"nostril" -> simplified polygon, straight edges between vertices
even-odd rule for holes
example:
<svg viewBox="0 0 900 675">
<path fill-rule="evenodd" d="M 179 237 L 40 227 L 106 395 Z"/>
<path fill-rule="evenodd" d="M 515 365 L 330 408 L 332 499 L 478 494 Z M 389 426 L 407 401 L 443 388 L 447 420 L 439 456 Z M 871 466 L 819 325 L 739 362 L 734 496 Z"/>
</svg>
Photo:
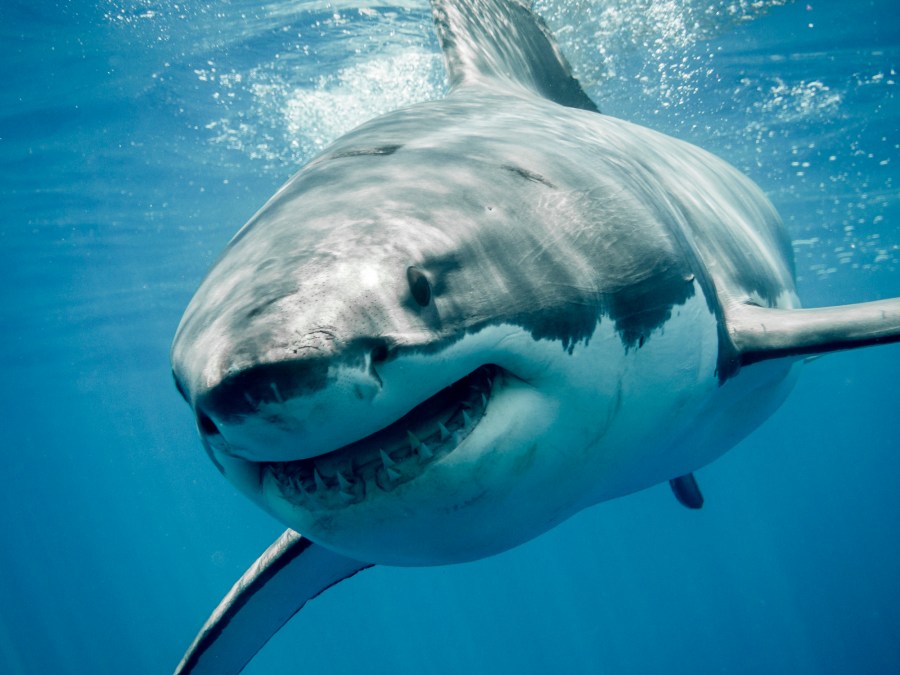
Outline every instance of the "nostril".
<svg viewBox="0 0 900 675">
<path fill-rule="evenodd" d="M 198 426 L 202 432 L 208 436 L 217 435 L 221 433 L 213 420 L 207 415 L 201 411 L 197 415 Z"/>
</svg>

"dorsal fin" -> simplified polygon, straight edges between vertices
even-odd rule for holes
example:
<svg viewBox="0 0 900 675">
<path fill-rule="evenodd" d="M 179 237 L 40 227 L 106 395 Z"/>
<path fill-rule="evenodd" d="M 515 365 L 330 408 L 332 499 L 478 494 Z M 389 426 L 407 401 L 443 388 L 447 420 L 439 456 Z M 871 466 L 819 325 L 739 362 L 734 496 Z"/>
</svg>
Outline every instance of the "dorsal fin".
<svg viewBox="0 0 900 675">
<path fill-rule="evenodd" d="M 900 342 L 900 297 L 863 303 L 810 309 L 775 309 L 737 303 L 725 303 L 726 325 L 740 365 L 746 365 L 774 358 L 807 356 L 872 345 Z"/>
<path fill-rule="evenodd" d="M 545 24 L 521 0 L 431 0 L 437 35 L 445 57 L 451 89 L 470 84 L 512 84 L 521 86 L 562 105 L 596 111 L 597 107 L 583 91 Z"/>
</svg>

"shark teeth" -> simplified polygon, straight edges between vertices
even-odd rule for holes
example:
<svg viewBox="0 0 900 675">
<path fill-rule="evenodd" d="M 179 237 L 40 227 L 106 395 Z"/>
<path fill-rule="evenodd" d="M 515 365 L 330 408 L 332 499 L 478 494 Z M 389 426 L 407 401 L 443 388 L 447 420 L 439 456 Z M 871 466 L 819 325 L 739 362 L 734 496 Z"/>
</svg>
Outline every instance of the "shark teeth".
<svg viewBox="0 0 900 675">
<path fill-rule="evenodd" d="M 386 470 L 394 467 L 395 463 L 385 451 L 381 448 L 380 454 L 383 466 Z"/>
<path fill-rule="evenodd" d="M 431 449 L 424 443 L 420 443 L 418 448 L 417 453 L 421 461 L 426 461 L 432 459 L 434 455 Z"/>
<path fill-rule="evenodd" d="M 270 387 L 277 402 L 283 404 L 284 400 L 278 387 L 277 383 L 273 381 L 270 383 Z"/>
<path fill-rule="evenodd" d="M 296 475 L 291 476 L 290 481 L 291 486 L 295 488 L 298 492 L 305 496 L 308 494 L 303 482 L 300 478 L 299 474 L 294 474 Z"/>
<path fill-rule="evenodd" d="M 342 508 L 364 501 L 371 486 L 388 493 L 421 475 L 428 467 L 456 449 L 474 430 L 488 412 L 494 380 L 504 372 L 496 366 L 484 366 L 425 401 L 401 419 L 370 436 L 338 450 L 311 458 L 289 462 L 268 463 L 269 470 L 286 499 L 307 509 Z"/>
<path fill-rule="evenodd" d="M 327 489 L 324 481 L 319 472 L 317 468 L 313 472 L 314 480 L 317 490 L 322 491 Z"/>
<path fill-rule="evenodd" d="M 407 435 L 409 442 L 410 446 L 413 450 L 417 450 L 420 446 L 421 442 L 411 431 L 407 430 Z"/>
<path fill-rule="evenodd" d="M 342 492 L 348 492 L 351 487 L 350 483 L 347 480 L 340 471 L 336 471 L 336 475 L 338 482 L 339 487 Z"/>
</svg>

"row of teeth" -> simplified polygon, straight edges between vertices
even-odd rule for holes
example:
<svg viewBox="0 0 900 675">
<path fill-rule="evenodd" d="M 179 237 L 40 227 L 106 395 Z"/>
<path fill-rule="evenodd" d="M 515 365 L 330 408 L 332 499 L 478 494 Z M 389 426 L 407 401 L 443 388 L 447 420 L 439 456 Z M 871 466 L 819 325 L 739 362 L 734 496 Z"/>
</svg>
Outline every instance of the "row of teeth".
<svg viewBox="0 0 900 675">
<path fill-rule="evenodd" d="M 445 423 L 439 421 L 436 428 L 421 439 L 411 430 L 406 430 L 406 445 L 387 451 L 383 448 L 362 463 L 357 458 L 347 457 L 342 460 L 330 461 L 323 458 L 315 462 L 270 464 L 269 469 L 281 488 L 283 496 L 290 501 L 307 507 L 326 504 L 347 505 L 360 502 L 365 498 L 367 479 L 371 479 L 380 490 L 389 491 L 420 474 L 426 465 L 454 450 L 468 434 L 486 412 L 488 401 L 486 392 L 490 392 L 493 383 L 490 377 L 484 377 L 482 385 L 472 384 L 474 397 L 461 405 L 458 416 L 455 411 L 451 418 L 457 418 L 458 428 L 451 431 Z M 328 471 L 322 467 L 330 463 Z"/>
</svg>

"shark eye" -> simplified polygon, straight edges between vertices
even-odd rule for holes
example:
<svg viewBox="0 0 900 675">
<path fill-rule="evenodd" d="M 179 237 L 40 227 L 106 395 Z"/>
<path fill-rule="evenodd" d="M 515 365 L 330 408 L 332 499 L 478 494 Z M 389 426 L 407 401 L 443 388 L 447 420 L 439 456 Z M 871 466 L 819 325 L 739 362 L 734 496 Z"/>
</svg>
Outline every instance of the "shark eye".
<svg viewBox="0 0 900 675">
<path fill-rule="evenodd" d="M 426 307 L 429 303 L 432 295 L 430 283 L 424 273 L 417 268 L 412 266 L 407 269 L 407 278 L 412 296 L 416 303 L 422 307 Z"/>
</svg>

